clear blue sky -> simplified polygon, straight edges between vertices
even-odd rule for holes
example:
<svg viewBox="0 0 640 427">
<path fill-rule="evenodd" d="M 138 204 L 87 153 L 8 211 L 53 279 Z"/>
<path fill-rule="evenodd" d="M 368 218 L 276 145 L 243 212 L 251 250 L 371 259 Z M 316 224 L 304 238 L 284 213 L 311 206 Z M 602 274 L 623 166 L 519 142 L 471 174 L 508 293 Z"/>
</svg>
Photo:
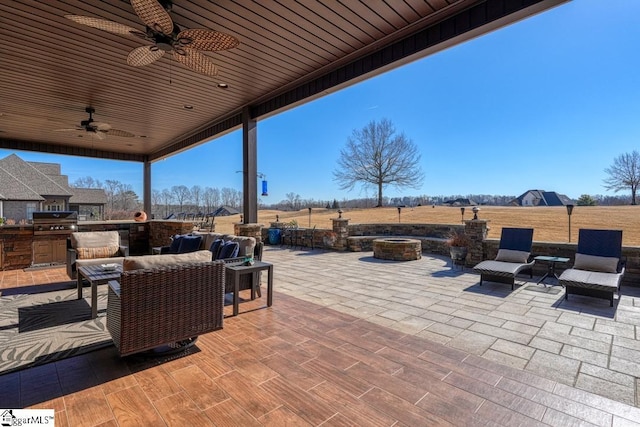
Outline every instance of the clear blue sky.
<svg viewBox="0 0 640 427">
<path fill-rule="evenodd" d="M 582 194 L 613 194 L 604 190 L 605 170 L 618 155 L 640 149 L 640 0 L 575 0 L 554 9 L 428 57 L 258 123 L 258 170 L 268 178 L 269 196 L 260 200 L 265 204 L 279 202 L 291 191 L 306 199 L 326 200 L 375 196 L 375 191 L 340 191 L 332 176 L 339 152 L 354 129 L 360 129 L 372 120 L 387 118 L 420 148 L 425 179 L 421 189 L 386 189 L 384 196 L 478 194 L 519 195 L 530 188 L 558 191 L 576 199 Z M 161 190 L 176 185 L 242 188 L 241 135 L 238 131 L 152 165 L 153 188 Z M 115 179 L 128 184 L 142 197 L 142 166 L 132 163 L 19 152 L 24 160 L 58 162 L 71 182 L 88 175 L 100 180 Z M 11 152 L 0 150 L 2 158 Z"/>
</svg>

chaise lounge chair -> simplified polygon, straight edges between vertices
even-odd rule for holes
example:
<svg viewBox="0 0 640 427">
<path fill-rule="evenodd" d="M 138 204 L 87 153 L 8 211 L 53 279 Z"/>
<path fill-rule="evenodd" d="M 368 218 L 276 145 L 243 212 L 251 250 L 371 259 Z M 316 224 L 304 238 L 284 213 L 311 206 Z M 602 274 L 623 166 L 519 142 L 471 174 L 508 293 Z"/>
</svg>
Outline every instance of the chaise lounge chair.
<svg viewBox="0 0 640 427">
<path fill-rule="evenodd" d="M 503 228 L 502 230 L 498 253 L 494 260 L 486 260 L 481 262 L 474 267 L 474 271 L 480 273 L 480 286 L 484 280 L 510 284 L 513 291 L 516 277 L 522 271 L 528 270 L 532 279 L 532 267 L 536 261 L 530 260 L 530 255 L 533 238 L 533 229 L 527 228 Z"/>
<path fill-rule="evenodd" d="M 622 230 L 606 230 L 580 229 L 576 254 L 573 267 L 564 271 L 559 278 L 559 283 L 565 287 L 565 300 L 569 294 L 576 294 L 600 298 L 608 299 L 613 308 L 614 292 L 619 292 L 620 285 L 625 271 L 625 263 L 622 257 Z"/>
</svg>

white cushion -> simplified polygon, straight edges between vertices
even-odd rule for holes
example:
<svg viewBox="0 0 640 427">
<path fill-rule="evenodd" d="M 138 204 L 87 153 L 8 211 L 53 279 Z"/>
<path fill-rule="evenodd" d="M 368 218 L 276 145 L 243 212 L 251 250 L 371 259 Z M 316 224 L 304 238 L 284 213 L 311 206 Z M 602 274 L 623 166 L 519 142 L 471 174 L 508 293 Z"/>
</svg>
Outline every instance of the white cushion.
<svg viewBox="0 0 640 427">
<path fill-rule="evenodd" d="M 208 250 L 201 250 L 194 252 L 179 254 L 149 255 L 128 257 L 124 258 L 123 266 L 123 270 L 127 271 L 139 269 L 150 269 L 165 266 L 188 263 L 195 263 L 211 261 L 212 259 L 212 253 Z"/>
<path fill-rule="evenodd" d="M 600 272 L 616 273 L 619 260 L 617 257 L 609 257 L 589 255 L 576 253 L 573 269 L 586 270 Z"/>
<path fill-rule="evenodd" d="M 120 242 L 120 236 L 118 231 L 101 231 L 99 232 L 75 232 L 71 233 L 71 243 L 73 248 L 93 248 L 114 246 L 119 248 Z"/>
<path fill-rule="evenodd" d="M 529 252 L 516 250 L 506 249 L 499 249 L 497 255 L 495 259 L 497 261 L 509 262 L 518 263 L 527 263 L 529 256 Z"/>
</svg>

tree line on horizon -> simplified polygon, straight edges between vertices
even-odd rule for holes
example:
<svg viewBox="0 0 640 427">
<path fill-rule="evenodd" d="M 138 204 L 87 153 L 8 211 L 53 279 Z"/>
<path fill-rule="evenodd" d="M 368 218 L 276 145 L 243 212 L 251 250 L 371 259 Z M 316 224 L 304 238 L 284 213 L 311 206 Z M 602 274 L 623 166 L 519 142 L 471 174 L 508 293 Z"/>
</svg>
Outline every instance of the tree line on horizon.
<svg viewBox="0 0 640 427">
<path fill-rule="evenodd" d="M 269 205 L 258 199 L 258 206 L 262 209 L 295 210 L 306 208 L 364 208 L 386 206 L 442 205 L 448 200 L 467 198 L 477 204 L 503 206 L 510 205 L 515 196 L 478 194 L 443 196 L 424 196 L 385 197 L 382 190 L 390 185 L 399 189 L 419 188 L 425 176 L 419 164 L 420 156 L 417 146 L 402 133 L 397 134 L 392 122 L 387 119 L 378 121 L 373 120 L 361 129 L 353 131 L 339 157 L 333 175 L 340 188 L 351 190 L 359 183 L 367 195 L 372 188 L 377 193 L 375 197 L 337 200 L 325 200 L 305 199 L 295 192 L 288 192 L 284 200 Z M 190 188 L 184 185 L 175 185 L 168 189 L 152 189 L 152 217 L 166 217 L 171 214 L 186 213 L 202 216 L 213 213 L 219 206 L 227 206 L 241 210 L 243 201 L 242 192 L 231 188 L 214 188 L 195 185 Z M 617 156 L 611 166 L 604 170 L 608 176 L 604 181 L 604 187 L 615 192 L 630 190 L 630 195 L 612 196 L 582 194 L 575 203 L 584 206 L 595 205 L 607 206 L 614 205 L 637 204 L 636 194 L 640 181 L 640 154 L 635 151 Z M 88 188 L 103 188 L 107 195 L 106 218 L 113 219 L 142 208 L 142 204 L 130 185 L 116 180 L 107 180 L 103 183 L 90 177 L 77 179 L 72 186 Z"/>
</svg>

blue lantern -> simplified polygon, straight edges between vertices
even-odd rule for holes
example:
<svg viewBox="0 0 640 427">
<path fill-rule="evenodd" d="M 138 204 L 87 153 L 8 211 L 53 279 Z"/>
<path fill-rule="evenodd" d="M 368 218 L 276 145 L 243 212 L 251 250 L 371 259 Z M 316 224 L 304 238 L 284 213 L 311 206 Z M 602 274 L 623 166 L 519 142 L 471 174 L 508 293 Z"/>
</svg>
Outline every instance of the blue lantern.
<svg viewBox="0 0 640 427">
<path fill-rule="evenodd" d="M 267 183 L 267 181 L 266 180 L 262 180 L 262 196 L 268 196 Z"/>
</svg>

